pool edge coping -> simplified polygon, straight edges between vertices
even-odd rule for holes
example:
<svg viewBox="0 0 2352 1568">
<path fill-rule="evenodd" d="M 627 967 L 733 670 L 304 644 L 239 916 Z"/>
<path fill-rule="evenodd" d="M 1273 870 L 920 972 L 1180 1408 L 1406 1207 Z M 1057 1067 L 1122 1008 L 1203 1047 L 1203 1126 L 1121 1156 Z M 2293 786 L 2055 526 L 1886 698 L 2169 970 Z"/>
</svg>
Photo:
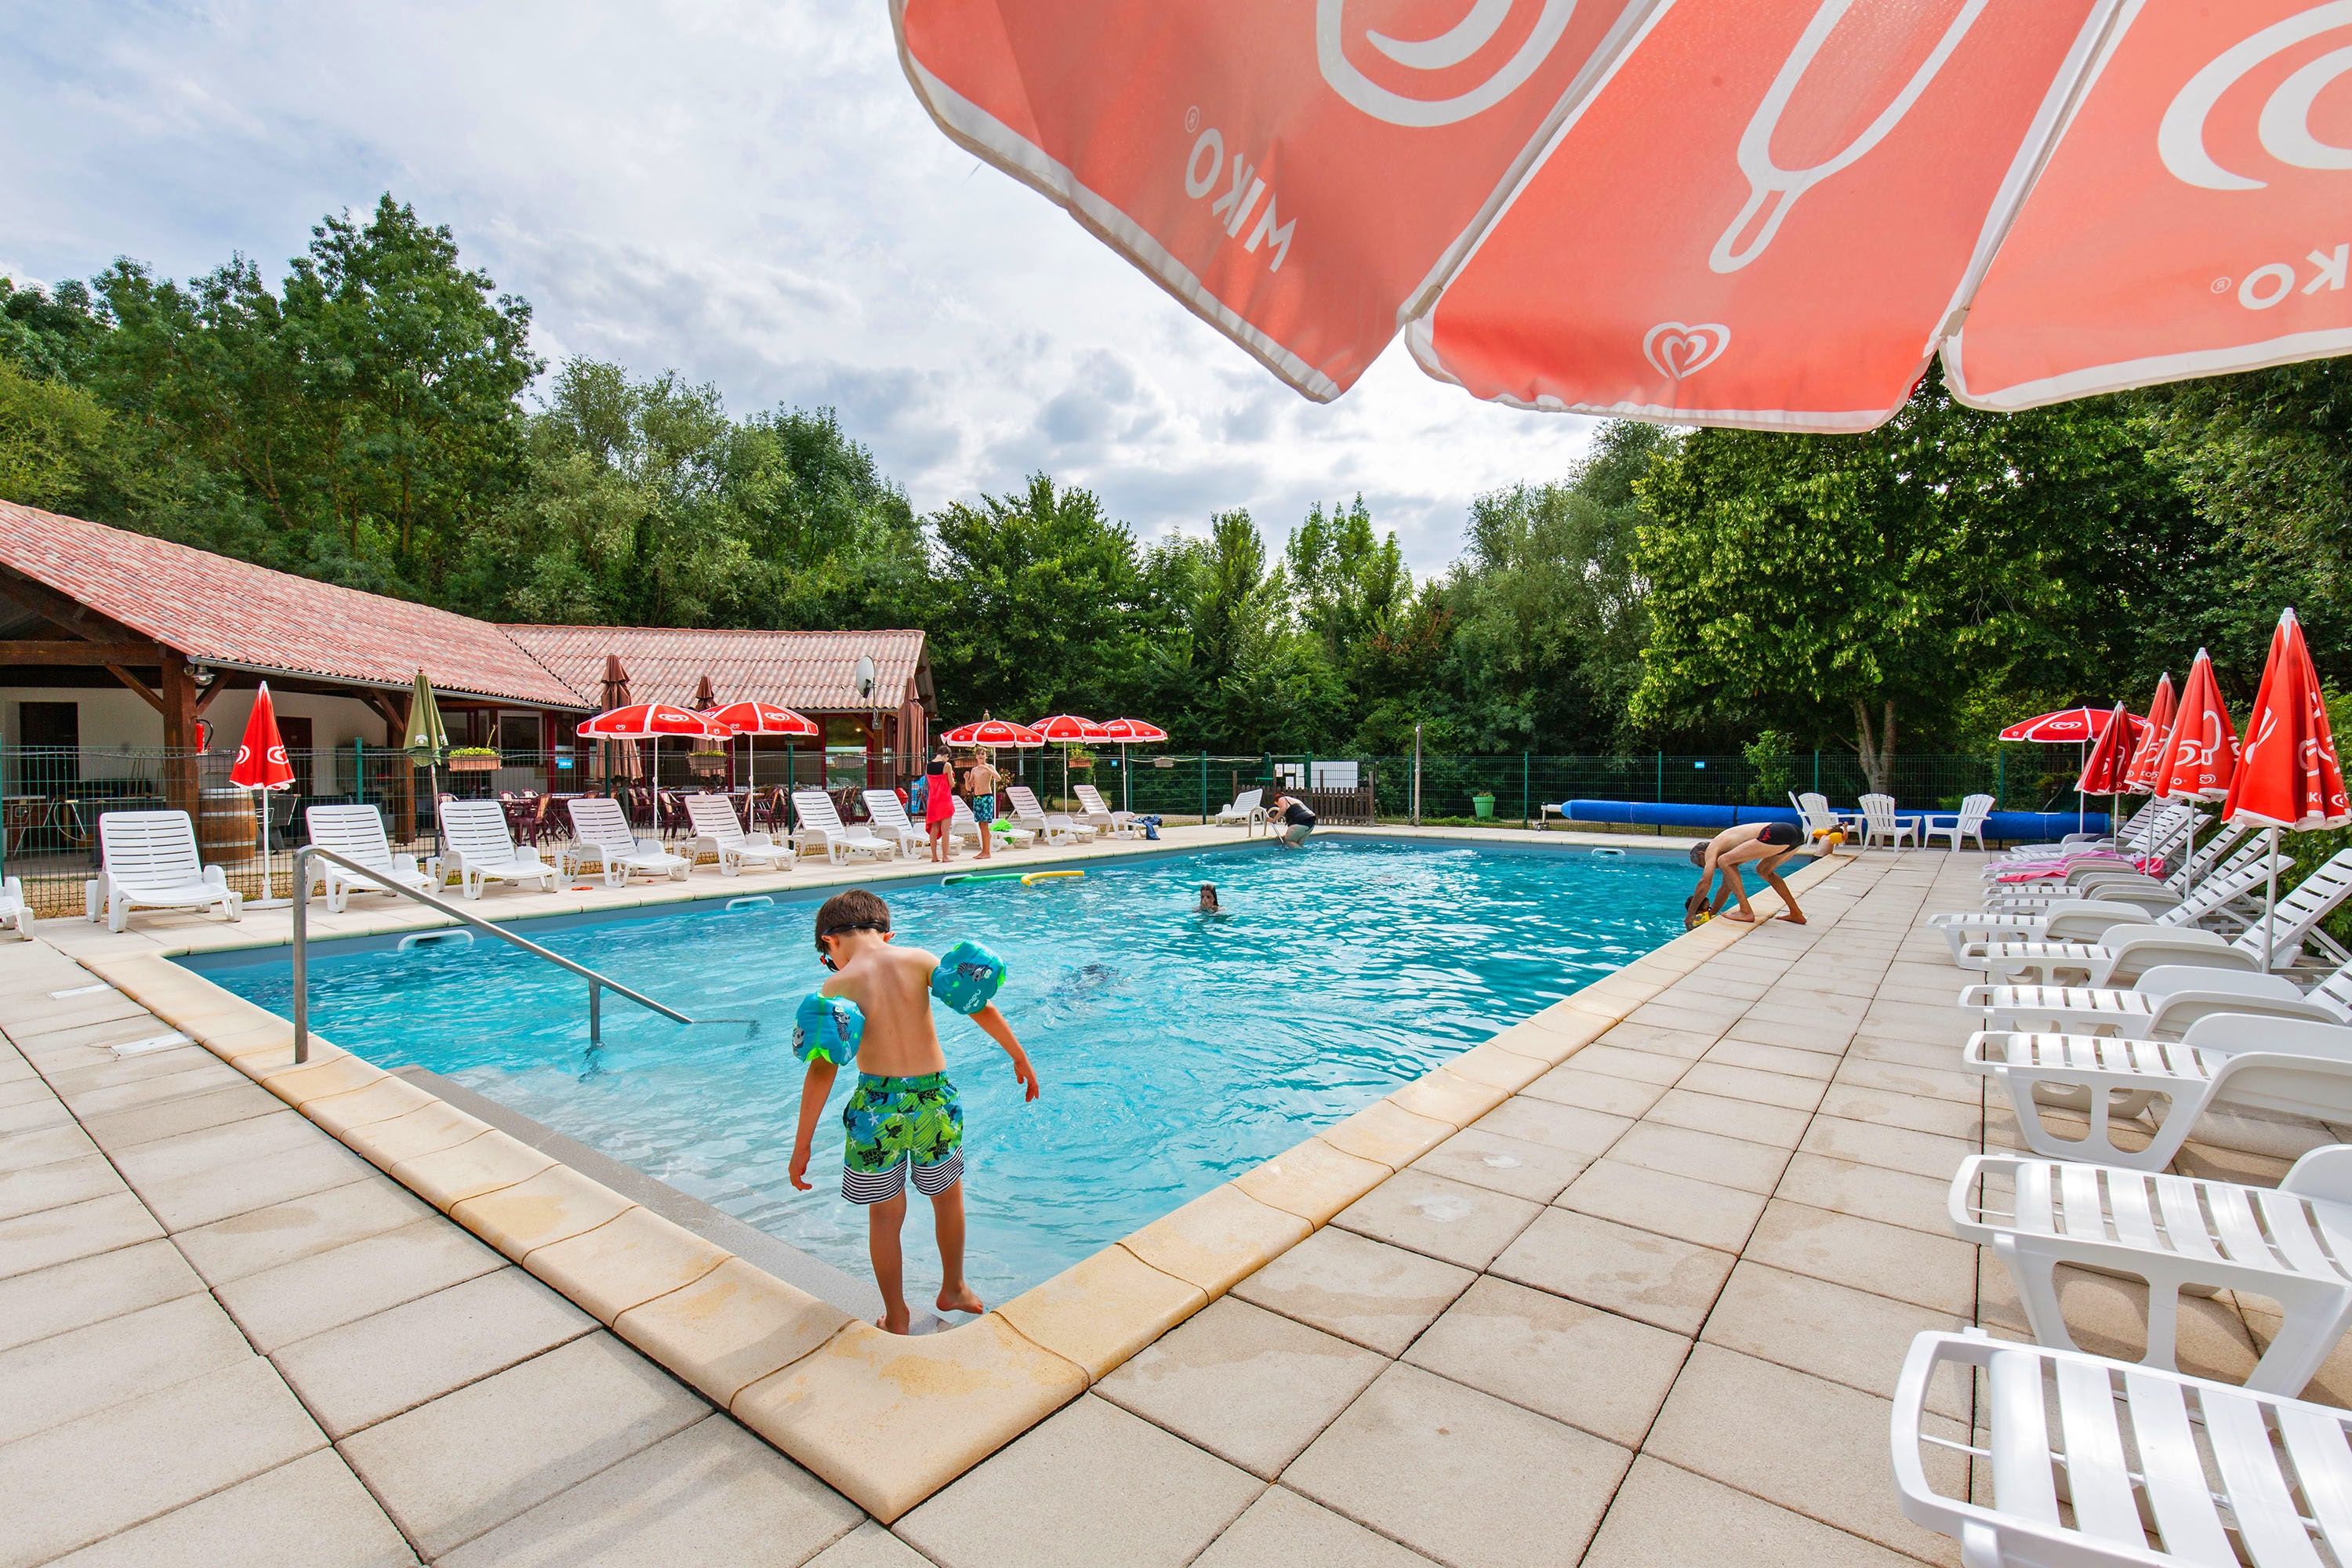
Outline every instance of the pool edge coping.
<svg viewBox="0 0 2352 1568">
<path fill-rule="evenodd" d="M 309 1063 L 291 1062 L 292 1025 L 173 960 L 217 942 L 77 959 L 560 1293 L 887 1525 L 1046 1417 L 1414 1161 L 1573 1055 L 1670 985 L 1762 925 L 1715 921 L 1675 937 L 1570 996 L 1401 1085 L 1362 1110 L 1192 1200 L 972 1321 L 925 1337 L 888 1336 L 419 1088 L 314 1036 Z M 1798 889 L 1813 887 L 1850 856 L 1818 859 L 1788 879 Z M 1486 843 L 1470 833 L 1424 829 L 1391 841 Z M 1759 913 L 1780 907 L 1769 891 L 1759 896 Z"/>
</svg>

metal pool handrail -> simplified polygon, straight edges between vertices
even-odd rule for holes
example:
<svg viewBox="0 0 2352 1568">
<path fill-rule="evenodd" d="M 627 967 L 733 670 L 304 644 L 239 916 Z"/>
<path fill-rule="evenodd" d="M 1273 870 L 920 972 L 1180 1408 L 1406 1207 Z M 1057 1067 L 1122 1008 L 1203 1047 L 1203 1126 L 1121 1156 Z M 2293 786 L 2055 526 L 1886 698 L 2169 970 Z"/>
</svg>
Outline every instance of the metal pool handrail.
<svg viewBox="0 0 2352 1568">
<path fill-rule="evenodd" d="M 305 846 L 294 856 L 295 896 L 291 907 L 294 1061 L 299 1066 L 308 1059 L 307 923 L 310 860 L 320 858 L 364 878 L 382 889 L 419 902 L 568 970 L 589 982 L 589 1020 L 591 1047 L 601 1044 L 600 992 L 606 988 L 679 1024 L 693 1025 L 698 1021 L 636 991 L 440 899 L 392 881 L 375 870 L 339 854 L 316 846 Z M 738 1019 L 717 1019 L 705 1022 L 750 1022 Z"/>
</svg>

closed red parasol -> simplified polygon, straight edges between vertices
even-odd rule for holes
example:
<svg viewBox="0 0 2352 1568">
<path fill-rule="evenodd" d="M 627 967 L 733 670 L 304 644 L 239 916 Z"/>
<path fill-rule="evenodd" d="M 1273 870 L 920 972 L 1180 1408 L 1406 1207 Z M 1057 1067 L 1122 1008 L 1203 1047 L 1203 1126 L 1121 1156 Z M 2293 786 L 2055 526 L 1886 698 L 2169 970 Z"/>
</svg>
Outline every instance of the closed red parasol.
<svg viewBox="0 0 2352 1568">
<path fill-rule="evenodd" d="M 2127 789 L 2130 763 L 2137 751 L 2141 727 L 2118 702 L 2085 762 L 2076 787 L 2081 794 L 2121 795 Z"/>
<path fill-rule="evenodd" d="M 2267 826 L 2271 840 L 2270 900 L 2276 903 L 2277 832 L 2332 829 L 2352 823 L 2352 812 L 2320 684 L 2294 610 L 2284 611 L 2272 642 L 2263 680 L 2247 724 L 2245 744 L 2225 800 L 2224 820 L 2244 819 Z M 2271 925 L 2265 921 L 2265 970 L 2270 966 Z"/>
<path fill-rule="evenodd" d="M 268 817 L 262 794 L 292 786 L 296 777 L 275 720 L 273 700 L 266 682 L 260 684 L 229 780 L 236 787 L 254 791 L 259 823 L 263 885 L 261 904 L 270 903 Z"/>
<path fill-rule="evenodd" d="M 2132 756 L 2126 776 L 2126 788 L 2132 793 L 2147 795 L 2154 792 L 2166 753 L 2166 746 L 2176 709 L 2176 696 L 2168 672 L 2160 676 L 2138 746 Z"/>
<path fill-rule="evenodd" d="M 2229 795 L 2240 755 L 2237 735 L 2219 691 L 2207 652 L 2200 647 L 2189 673 L 2168 743 L 2167 754 L 2157 775 L 2155 795 L 2160 800 L 2222 800 Z"/>
</svg>

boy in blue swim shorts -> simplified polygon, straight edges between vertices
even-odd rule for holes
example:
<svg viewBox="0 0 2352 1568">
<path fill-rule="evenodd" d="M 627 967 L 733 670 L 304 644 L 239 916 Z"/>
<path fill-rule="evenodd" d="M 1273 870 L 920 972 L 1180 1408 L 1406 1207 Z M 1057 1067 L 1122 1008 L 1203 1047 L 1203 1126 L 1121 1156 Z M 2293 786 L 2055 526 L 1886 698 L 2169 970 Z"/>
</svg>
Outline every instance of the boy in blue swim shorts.
<svg viewBox="0 0 2352 1568">
<path fill-rule="evenodd" d="M 909 1328 L 900 1236 L 907 1209 L 906 1181 L 932 1201 L 943 1281 L 936 1304 L 940 1311 L 982 1312 L 984 1305 L 963 1276 L 962 1113 L 934 1026 L 931 1004 L 940 959 L 919 949 L 894 945 L 887 905 L 869 890 L 853 889 L 830 898 L 818 911 L 814 937 L 821 962 L 833 971 L 818 995 L 848 1001 L 863 1025 L 851 1053 L 860 1072 L 842 1117 L 845 1133 L 842 1193 L 868 1210 L 869 1251 L 886 1311 L 877 1327 L 903 1334 Z M 837 1070 L 835 1060 L 809 1056 L 789 1174 L 794 1187 L 804 1190 L 816 1126 Z M 967 1015 L 1004 1048 L 1030 1101 L 1040 1094 L 1035 1074 L 1009 1023 L 991 1001 Z"/>
</svg>

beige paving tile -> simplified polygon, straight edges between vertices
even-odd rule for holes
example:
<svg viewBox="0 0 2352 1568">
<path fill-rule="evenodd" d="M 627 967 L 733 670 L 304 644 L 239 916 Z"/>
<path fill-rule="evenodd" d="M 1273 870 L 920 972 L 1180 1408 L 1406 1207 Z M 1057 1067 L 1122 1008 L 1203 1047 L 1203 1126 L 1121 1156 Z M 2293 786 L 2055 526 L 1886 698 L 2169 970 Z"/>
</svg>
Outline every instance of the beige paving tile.
<svg viewBox="0 0 2352 1568">
<path fill-rule="evenodd" d="M 524 1258 L 525 1268 L 608 1325 L 626 1311 L 698 1279 L 732 1256 L 700 1237 L 646 1210 L 633 1207 L 600 1227 L 534 1250 Z"/>
<path fill-rule="evenodd" d="M 1801 1079 L 1825 1081 L 1834 1074 L 1840 1058 L 1837 1055 L 1774 1045 L 1762 1044 L 1728 1035 L 1712 1047 L 1702 1059 L 1702 1064 Z"/>
<path fill-rule="evenodd" d="M 1783 1021 L 1751 1016 L 1734 1024 L 1725 1036 L 1726 1040 L 1790 1049 L 1834 1058 L 1847 1049 L 1853 1033 L 1843 1022 L 1827 1023 L 1817 1020 Z"/>
<path fill-rule="evenodd" d="M 1663 1024 L 1628 1021 L 1615 1026 L 1599 1037 L 1597 1044 L 1615 1047 L 1622 1050 L 1687 1061 L 1699 1058 L 1724 1031 L 1717 1026 L 1696 1030 Z"/>
<path fill-rule="evenodd" d="M 1584 1561 L 1584 1568 L 1685 1568 L 1694 1538 L 1705 1539 L 1722 1562 L 1746 1568 L 1908 1568 L 1916 1561 L 1645 1455 L 1636 1458 Z"/>
<path fill-rule="evenodd" d="M 137 1196 L 123 1192 L 0 1222 L 0 1279 L 160 1237 L 163 1231 Z"/>
<path fill-rule="evenodd" d="M 1941 1100 L 1974 1108 L 1984 1100 L 1987 1085 L 1985 1079 L 1956 1068 L 1957 1057 L 1948 1058 L 1942 1065 L 1930 1067 L 1888 1062 L 1858 1056 L 1846 1058 L 1838 1068 L 1836 1081 L 1860 1090 Z"/>
<path fill-rule="evenodd" d="M 1957 1139 L 1976 1147 L 1984 1131 L 1984 1117 L 1977 1104 L 1931 1096 L 1891 1093 L 1865 1089 L 1851 1083 L 1832 1083 L 1820 1108 L 1823 1116 Z"/>
<path fill-rule="evenodd" d="M 876 1521 L 868 1520 L 809 1562 L 806 1568 L 930 1568 L 931 1562 Z"/>
<path fill-rule="evenodd" d="M 1738 1066 L 1710 1058 L 1695 1064 L 1677 1085 L 1678 1089 L 1761 1106 L 1780 1107 L 1797 1112 L 1811 1112 L 1823 1096 L 1823 1083 L 1817 1078 Z"/>
<path fill-rule="evenodd" d="M 1633 1123 L 1630 1119 L 1587 1109 L 1559 1104 L 1522 1095 L 1505 1102 L 1475 1123 L 1478 1130 L 1539 1144 L 1590 1160 L 1606 1152 Z"/>
<path fill-rule="evenodd" d="M 234 1364 L 100 1411 L 0 1448 L 0 1519 L 9 1521 L 6 1563 L 41 1563 L 326 1447 L 323 1436 L 266 1361 L 249 1356 Z"/>
<path fill-rule="evenodd" d="M 215 1293 L 257 1347 L 266 1352 L 499 1269 L 505 1262 L 499 1256 L 438 1218 L 428 1218 L 217 1285 Z"/>
<path fill-rule="evenodd" d="M 1614 1045 L 1605 1037 L 1582 1049 L 1571 1059 L 1578 1069 L 1662 1087 L 1673 1084 L 1687 1068 L 1687 1058 Z"/>
<path fill-rule="evenodd" d="M 1346 1153 L 1318 1138 L 1310 1138 L 1234 1178 L 1234 1184 L 1246 1196 L 1318 1226 L 1386 1178 L 1391 1168 L 1378 1162 Z"/>
<path fill-rule="evenodd" d="M 1684 1241 L 1554 1207 L 1544 1214 L 1492 1265 L 1492 1274 L 1687 1335 L 1696 1333 L 1734 1261 L 1733 1256 Z"/>
<path fill-rule="evenodd" d="M 413 1223 L 434 1213 L 429 1207 L 388 1180 L 373 1177 L 245 1214 L 176 1235 L 173 1240 L 202 1275 L 215 1286 Z"/>
<path fill-rule="evenodd" d="M 1151 1268 L 1197 1286 L 1213 1296 L 1231 1287 L 1234 1281 L 1299 1243 L 1312 1227 L 1298 1215 L 1271 1207 L 1228 1185 L 1214 1188 L 1127 1237 L 1121 1245 Z"/>
<path fill-rule="evenodd" d="M 131 1186 L 141 1190 L 202 1173 L 230 1163 L 257 1161 L 294 1150 L 328 1144 L 318 1131 L 297 1111 L 282 1109 L 272 1114 L 244 1118 L 144 1142 L 115 1152 L 114 1158 Z"/>
<path fill-rule="evenodd" d="M 1969 1325 L 1967 1319 L 1747 1260 L 1736 1268 L 1701 1336 L 1701 1340 L 1892 1399 L 1900 1369 L 1913 1340 L 1923 1331 L 1955 1331 Z M 1930 1408 L 1962 1423 L 1971 1418 L 1969 1389 L 1941 1383 L 1930 1390 Z"/>
<path fill-rule="evenodd" d="M 1774 1198 L 1745 1248 L 1745 1256 L 1755 1261 L 1948 1313 L 1970 1316 L 1976 1300 L 1976 1248 L 1953 1237 Z"/>
<path fill-rule="evenodd" d="M 1453 1072 L 1446 1067 L 1441 1066 L 1391 1092 L 1389 1102 L 1409 1112 L 1435 1120 L 1457 1129 L 1473 1121 L 1508 1097 L 1512 1091 Z"/>
<path fill-rule="evenodd" d="M 1524 1568 L 1535 1542 L 1552 1562 L 1574 1563 L 1598 1523 L 1632 1457 L 1624 1448 L 1416 1367 L 1400 1364 L 1388 1370 L 1286 1473 L 1284 1484 L 1439 1561 L 1463 1568 Z"/>
<path fill-rule="evenodd" d="M 203 1291 L 204 1285 L 168 1240 L 157 1240 L 121 1248 L 0 1281 L 0 1352 Z"/>
<path fill-rule="evenodd" d="M 109 1115 L 89 1118 L 82 1125 L 100 1145 L 110 1150 L 126 1150 L 154 1140 L 281 1111 L 284 1104 L 266 1090 L 241 1079 L 230 1087 Z"/>
<path fill-rule="evenodd" d="M 346 1458 L 405 1533 L 429 1557 L 439 1556 L 706 1416 L 709 1405 L 616 1340 L 600 1331 L 346 1438 L 339 1445 Z"/>
<path fill-rule="evenodd" d="M 1857 1058 L 1896 1066 L 1926 1068 L 1933 1070 L 1953 1070 L 1959 1059 L 1959 1050 L 1966 1038 L 1965 1032 L 1957 1042 L 1926 1043 L 1865 1034 L 1856 1036 L 1849 1049 L 1849 1061 Z"/>
<path fill-rule="evenodd" d="M 206 1297 L 196 1293 L 58 1333 L 0 1354 L 0 1384 L 9 1394 L 0 1405 L 0 1446 L 250 1358 L 253 1352 L 224 1312 Z"/>
<path fill-rule="evenodd" d="M 852 1505 L 722 1415 L 713 1415 L 593 1476 L 440 1559 L 438 1568 L 711 1568 L 720 1564 L 797 1563 L 852 1530 L 861 1516 Z M 902 1546 L 900 1561 L 920 1561 Z"/>
<path fill-rule="evenodd" d="M 0 1183 L 11 1174 L 97 1153 L 99 1149 L 79 1124 L 68 1123 L 0 1138 Z M 5 1184 L 0 1185 L 0 1194 L 5 1194 Z"/>
<path fill-rule="evenodd" d="M 1889 1169 L 1801 1152 L 1794 1155 L 1773 1195 L 1797 1203 L 1946 1236 L 1950 1233 L 1946 1202 L 1948 1183 Z"/>
<path fill-rule="evenodd" d="M 1542 1209 L 1538 1203 L 1431 1173 L 1417 1167 L 1401 1172 L 1343 1212 L 1333 1222 L 1345 1229 L 1475 1270 L 1484 1268 Z"/>
<path fill-rule="evenodd" d="M 1268 1480 L 1277 1476 L 1389 1363 L 1383 1356 L 1295 1321 L 1227 1296 L 1143 1351 L 1096 1386 L 1096 1394 Z"/>
<path fill-rule="evenodd" d="M 1962 1161 L 1977 1151 L 1973 1142 L 1823 1115 L 1814 1118 L 1801 1146 L 1810 1153 L 1895 1170 L 1927 1178 L 1949 1181 Z"/>
<path fill-rule="evenodd" d="M 1731 1099 L 1691 1089 L 1686 1082 L 1665 1093 L 1646 1115 L 1647 1121 L 1750 1141 L 1780 1149 L 1792 1149 L 1804 1134 L 1810 1112 L 1772 1104 Z"/>
<path fill-rule="evenodd" d="M 1229 1528 L 1195 1562 L 1196 1568 L 1299 1568 L 1303 1564 L 1346 1564 L 1349 1568 L 1425 1568 L 1431 1561 L 1283 1487 L 1271 1487 Z"/>
<path fill-rule="evenodd" d="M 1593 1164 L 1554 1201 L 1559 1205 L 1588 1215 L 1725 1251 L 1737 1252 L 1746 1241 L 1768 1201 L 1759 1194 L 1605 1159 Z"/>
<path fill-rule="evenodd" d="M 239 1160 L 186 1174 L 136 1183 L 140 1196 L 161 1221 L 175 1232 L 343 1185 L 370 1173 L 365 1163 L 330 1140 L 316 1134 L 307 1142 L 248 1160 Z"/>
<path fill-rule="evenodd" d="M 394 1568 L 416 1562 L 398 1531 L 337 1454 L 322 1449 L 251 1478 L 58 1560 L 62 1568 L 155 1568 L 163 1564 L 236 1564 L 238 1568 Z"/>
<path fill-rule="evenodd" d="M 1476 1278 L 1471 1271 L 1333 1227 L 1323 1229 L 1235 1286 L 1233 1293 L 1242 1300 L 1307 1323 L 1391 1356 L 1398 1354 Z"/>
<path fill-rule="evenodd" d="M 1580 1064 L 1581 1053 L 1522 1089 L 1527 1096 L 1565 1105 L 1577 1106 L 1630 1118 L 1639 1117 L 1654 1104 L 1663 1090 L 1661 1086 L 1588 1069 Z"/>
<path fill-rule="evenodd" d="M 1392 1169 L 1402 1168 L 1451 1135 L 1458 1124 L 1409 1112 L 1391 1100 L 1382 1100 L 1319 1133 L 1322 1140 L 1344 1152 L 1384 1164 Z"/>
<path fill-rule="evenodd" d="M 1905 1521 L 1885 1476 L 1892 1407 L 1887 1400 L 1704 1342 L 1696 1348 L 1654 1428 L 1645 1453 L 1816 1521 L 1932 1563 L 1958 1565 L 1957 1543 Z M 1948 1450 L 1927 1449 L 1930 1483 L 1949 1496 L 1965 1489 L 1966 1459 Z M 1931 1416 L 1928 1429 L 1949 1440 L 1966 1440 L 1965 1426 Z M 1769 1432 L 1759 1432 L 1757 1415 L 1770 1411 Z"/>
<path fill-rule="evenodd" d="M 817 1350 L 851 1320 L 849 1314 L 776 1279 L 739 1258 L 731 1258 L 686 1286 L 619 1315 L 614 1331 L 724 1409 L 741 1389 Z"/>
<path fill-rule="evenodd" d="M 1738 1138 L 1645 1121 L 1632 1128 L 1609 1152 L 1615 1161 L 1759 1193 L 1770 1193 L 1790 1157 L 1786 1150 Z"/>
<path fill-rule="evenodd" d="M 103 1197 L 125 1190 L 106 1155 L 92 1152 L 28 1168 L 0 1173 L 0 1221 Z"/>
<path fill-rule="evenodd" d="M 1110 1563 L 1173 1568 L 1189 1562 L 1254 1500 L 1264 1485 L 1254 1478 L 1101 1398 L 1083 1397 L 900 1520 L 896 1531 L 944 1568 L 1089 1568 Z M 1054 1499 L 1052 1528 L 1040 1528 L 1036 1500 Z"/>
<path fill-rule="evenodd" d="M 554 1164 L 524 1181 L 454 1205 L 450 1215 L 471 1232 L 518 1262 L 536 1248 L 575 1237 L 609 1222 L 631 1205 L 629 1200 L 564 1165 Z"/>
<path fill-rule="evenodd" d="M 383 1121 L 362 1123 L 345 1130 L 341 1136 L 349 1146 L 379 1167 L 388 1171 L 412 1158 L 442 1152 L 476 1138 L 488 1129 L 485 1123 L 448 1104 L 436 1100 L 417 1109 Z"/>
<path fill-rule="evenodd" d="M 206 1055 L 201 1062 L 175 1072 L 93 1089 L 70 1097 L 71 1111 L 79 1118 L 89 1119 L 230 1089 L 247 1081 L 235 1069 Z"/>
<path fill-rule="evenodd" d="M 417 1194 L 446 1212 L 468 1200 L 508 1188 L 545 1172 L 556 1163 L 551 1157 L 503 1132 L 492 1129 L 455 1146 L 404 1159 L 391 1168 L 391 1173 Z"/>
<path fill-rule="evenodd" d="M 1475 1127 L 1460 1132 L 1423 1156 L 1410 1168 L 1538 1202 L 1548 1202 L 1586 1166 L 1587 1159 L 1546 1145 L 1496 1134 Z"/>
<path fill-rule="evenodd" d="M 1630 1447 L 1637 1447 L 1666 1396 L 1690 1347 L 1683 1336 L 1496 1278 L 1478 1279 L 1405 1353 L 1404 1361 Z"/>
</svg>

